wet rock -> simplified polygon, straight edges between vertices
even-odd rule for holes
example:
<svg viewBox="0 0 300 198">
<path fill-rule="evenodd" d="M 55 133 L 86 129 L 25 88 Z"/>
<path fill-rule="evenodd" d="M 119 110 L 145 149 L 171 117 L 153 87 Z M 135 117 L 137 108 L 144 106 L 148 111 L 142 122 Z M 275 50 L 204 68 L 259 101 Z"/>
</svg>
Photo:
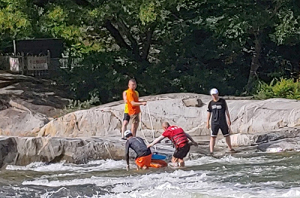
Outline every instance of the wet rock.
<svg viewBox="0 0 300 198">
<path fill-rule="evenodd" d="M 291 139 L 293 138 L 282 139 L 277 141 L 265 143 L 258 145 L 257 149 L 264 152 L 275 153 L 289 151 L 300 151 L 300 138 L 298 137 Z"/>
<path fill-rule="evenodd" d="M 15 164 L 15 161 L 18 155 L 17 148 L 17 144 L 14 138 L 10 137 L 1 137 L 0 140 L 0 167 L 1 167 L 6 164 Z"/>
<path fill-rule="evenodd" d="M 275 131 L 271 131 L 267 133 L 260 134 L 256 134 L 258 135 L 256 142 L 257 144 L 263 143 L 275 141 L 287 138 L 292 138 L 299 137 L 300 135 L 300 129 L 298 128 L 286 128 L 279 130 Z"/>
<path fill-rule="evenodd" d="M 256 142 L 258 145 L 257 147 L 260 151 L 273 153 L 287 151 L 300 151 L 300 145 L 299 147 L 300 139 L 300 129 L 296 128 L 288 128 L 286 129 L 285 129 L 274 131 L 267 133 L 259 135 Z"/>
<path fill-rule="evenodd" d="M 113 140 L 114 139 L 106 140 L 94 137 L 86 138 L 63 138 L 55 137 L 51 138 L 41 137 L 2 137 L 0 140 L 0 167 L 8 164 L 21 165 L 27 165 L 33 162 L 40 162 L 53 163 L 61 161 L 65 161 L 71 163 L 86 163 L 91 160 L 108 159 L 113 159 L 117 160 L 124 159 L 124 153 L 125 141 Z"/>
<path fill-rule="evenodd" d="M 259 135 L 245 134 L 234 134 L 230 136 L 231 138 L 231 143 L 233 147 L 244 146 L 250 146 L 256 144 L 258 136 Z M 218 145 L 225 146 L 227 145 L 225 141 L 225 138 L 221 138 L 217 143 Z"/>
</svg>

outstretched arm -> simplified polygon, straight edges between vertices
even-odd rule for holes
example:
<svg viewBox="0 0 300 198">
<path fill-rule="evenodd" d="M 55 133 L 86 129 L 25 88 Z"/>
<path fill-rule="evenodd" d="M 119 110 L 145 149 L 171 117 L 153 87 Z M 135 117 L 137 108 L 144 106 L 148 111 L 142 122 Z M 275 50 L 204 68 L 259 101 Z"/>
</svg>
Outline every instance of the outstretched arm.
<svg viewBox="0 0 300 198">
<path fill-rule="evenodd" d="M 126 142 L 125 147 L 125 156 L 127 165 L 126 169 L 127 168 L 128 171 L 129 169 L 129 146 L 128 142 Z"/>
<path fill-rule="evenodd" d="M 192 141 L 192 142 L 196 147 L 198 145 L 197 142 L 195 142 L 193 138 L 187 133 L 185 133 L 188 139 Z"/>
<path fill-rule="evenodd" d="M 153 141 L 153 142 L 146 147 L 150 148 L 149 147 L 153 146 L 160 141 L 165 138 L 162 134 L 161 136 L 160 136 Z"/>
<path fill-rule="evenodd" d="M 137 102 L 133 101 L 131 101 L 132 106 L 136 106 L 145 105 L 148 103 L 146 101 L 140 102 L 142 101 Z"/>
</svg>

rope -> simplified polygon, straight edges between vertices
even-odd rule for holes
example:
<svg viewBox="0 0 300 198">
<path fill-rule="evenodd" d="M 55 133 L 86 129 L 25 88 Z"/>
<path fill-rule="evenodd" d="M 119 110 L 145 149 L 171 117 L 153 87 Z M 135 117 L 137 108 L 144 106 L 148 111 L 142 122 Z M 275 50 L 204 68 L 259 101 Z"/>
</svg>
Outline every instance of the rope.
<svg viewBox="0 0 300 198">
<path fill-rule="evenodd" d="M 154 133 L 154 129 L 151 116 L 150 113 L 149 107 L 147 103 L 146 107 L 147 105 L 147 109 L 149 117 L 151 129 L 153 135 L 153 139 L 152 142 L 154 141 L 155 137 Z M 142 117 L 141 115 L 141 120 L 140 124 L 141 122 L 141 127 L 140 127 L 144 138 L 146 142 L 148 145 L 150 144 L 145 135 L 144 131 L 142 129 Z M 154 147 L 156 152 L 156 145 Z"/>
<path fill-rule="evenodd" d="M 150 122 L 151 130 L 152 128 L 153 141 L 155 140 L 154 128 L 153 125 L 152 118 L 150 114 L 149 104 L 148 106 L 147 104 L 147 108 Z"/>
<path fill-rule="evenodd" d="M 142 129 L 142 115 L 141 117 L 140 128 L 144 137 L 145 140 L 148 145 L 149 145 L 149 144 L 148 140 L 147 140 L 143 130 Z"/>
<path fill-rule="evenodd" d="M 153 136 L 152 143 L 155 139 L 155 132 L 154 130 L 152 118 L 150 112 L 149 106 L 148 104 L 150 103 L 147 103 L 147 112 L 149 117 L 151 129 L 152 135 Z M 157 147 L 162 148 L 170 148 L 170 146 L 164 145 L 158 145 L 160 146 L 154 145 L 155 152 L 157 152 Z M 149 144 L 148 140 L 147 140 L 143 130 L 141 130 L 143 134 L 144 138 L 147 143 L 148 144 Z M 142 115 L 141 117 L 141 124 L 142 122 Z M 142 128 L 142 124 L 141 127 L 139 128 Z"/>
</svg>

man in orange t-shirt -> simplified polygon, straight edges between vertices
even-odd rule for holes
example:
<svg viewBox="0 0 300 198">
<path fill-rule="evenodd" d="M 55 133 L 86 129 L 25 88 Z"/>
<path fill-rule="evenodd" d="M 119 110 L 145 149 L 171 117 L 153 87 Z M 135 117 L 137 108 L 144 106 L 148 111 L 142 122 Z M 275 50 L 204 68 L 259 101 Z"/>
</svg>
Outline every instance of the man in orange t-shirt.
<svg viewBox="0 0 300 198">
<path fill-rule="evenodd" d="M 140 109 L 140 105 L 146 105 L 147 103 L 146 101 L 140 102 L 136 93 L 135 90 L 137 86 L 135 79 L 130 79 L 128 85 L 128 89 L 126 93 L 126 99 L 128 107 L 128 116 L 129 114 L 131 121 L 132 119 L 132 125 L 131 130 L 134 137 L 136 136 L 136 132 L 139 124 L 139 117 Z"/>
<path fill-rule="evenodd" d="M 124 138 L 124 133 L 127 129 L 127 126 L 130 120 L 130 117 L 128 113 L 127 95 L 127 91 L 129 90 L 125 90 L 122 95 L 123 95 L 123 99 L 125 103 L 124 110 L 123 122 L 122 124 L 121 133 L 122 137 L 121 138 L 122 140 L 126 140 L 125 136 Z M 139 96 L 139 93 L 135 90 L 136 95 Z"/>
</svg>

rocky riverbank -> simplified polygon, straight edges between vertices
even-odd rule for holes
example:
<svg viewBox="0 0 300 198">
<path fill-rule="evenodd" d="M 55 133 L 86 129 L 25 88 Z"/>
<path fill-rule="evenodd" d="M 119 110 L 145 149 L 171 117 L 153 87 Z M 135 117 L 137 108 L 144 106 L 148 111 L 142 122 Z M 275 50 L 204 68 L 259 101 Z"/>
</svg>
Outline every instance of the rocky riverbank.
<svg viewBox="0 0 300 198">
<path fill-rule="evenodd" d="M 38 162 L 53 163 L 61 161 L 65 161 L 71 163 L 85 163 L 91 160 L 104 159 L 114 159 L 116 160 L 123 159 L 124 155 L 124 145 L 117 140 L 104 140 L 96 137 L 82 138 L 69 138 L 53 137 L 49 138 L 43 137 L 0 137 L 0 168 L 4 165 L 10 164 L 21 165 L 26 165 L 32 162 Z"/>
<path fill-rule="evenodd" d="M 114 102 L 84 110 L 77 111 L 60 116 L 68 102 L 65 92 L 56 89 L 50 82 L 29 77 L 4 73 L 0 73 L 0 136 L 0 166 L 11 164 L 25 165 L 32 162 L 39 161 L 51 163 L 63 160 L 73 163 L 84 163 L 90 160 L 111 158 L 116 159 L 122 159 L 124 154 L 124 141 L 120 141 L 120 131 L 123 114 L 123 101 Z M 300 102 L 294 100 L 282 99 L 254 100 L 250 98 L 230 97 L 224 96 L 227 101 L 232 121 L 232 143 L 240 151 L 237 155 L 249 154 L 257 151 L 268 152 L 299 151 Z M 193 136 L 201 145 L 197 148 L 192 148 L 190 156 L 200 156 L 208 154 L 208 143 L 210 131 L 206 127 L 207 105 L 211 98 L 207 95 L 188 93 L 175 93 L 152 96 L 140 97 L 148 102 L 147 106 L 142 107 L 142 120 L 137 134 L 150 142 L 162 132 L 161 122 L 168 121 L 172 124 L 178 125 Z M 220 155 L 224 155 L 224 140 L 220 134 L 216 149 Z M 168 143 L 166 148 L 162 142 L 160 150 L 170 155 L 172 148 Z"/>
</svg>

